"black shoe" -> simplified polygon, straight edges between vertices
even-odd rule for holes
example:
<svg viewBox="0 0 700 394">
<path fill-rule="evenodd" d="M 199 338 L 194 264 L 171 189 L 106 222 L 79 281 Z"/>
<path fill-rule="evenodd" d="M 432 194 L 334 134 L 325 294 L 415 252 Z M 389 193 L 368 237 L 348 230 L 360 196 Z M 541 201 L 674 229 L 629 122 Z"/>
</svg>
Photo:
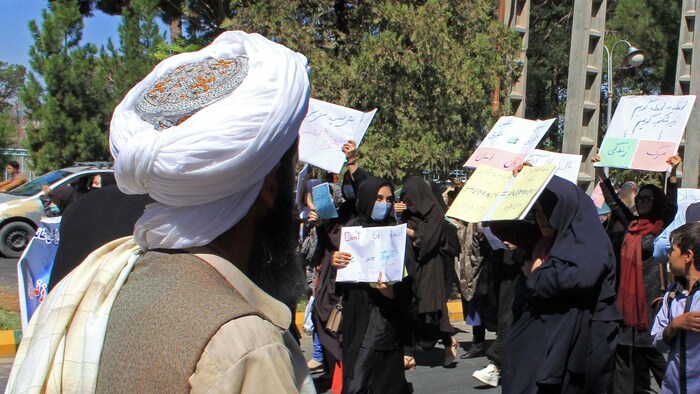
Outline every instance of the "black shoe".
<svg viewBox="0 0 700 394">
<path fill-rule="evenodd" d="M 481 357 L 485 355 L 484 345 L 482 344 L 472 344 L 469 350 L 464 354 L 459 357 L 462 359 L 469 359 L 474 358 Z"/>
</svg>

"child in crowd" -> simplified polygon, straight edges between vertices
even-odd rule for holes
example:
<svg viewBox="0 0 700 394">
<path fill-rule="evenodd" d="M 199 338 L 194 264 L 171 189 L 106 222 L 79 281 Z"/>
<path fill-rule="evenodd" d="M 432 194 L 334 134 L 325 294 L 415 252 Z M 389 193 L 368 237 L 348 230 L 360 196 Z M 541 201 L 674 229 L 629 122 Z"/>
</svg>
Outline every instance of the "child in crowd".
<svg viewBox="0 0 700 394">
<path fill-rule="evenodd" d="M 665 295 L 662 307 L 657 315 L 651 332 L 655 348 L 662 353 L 670 350 L 667 368 L 663 379 L 662 392 L 667 393 L 700 393 L 700 297 L 697 293 L 700 285 L 700 259 L 695 259 L 700 253 L 700 223 L 688 223 L 671 232 L 671 250 L 669 254 L 670 269 L 673 275 L 678 276 L 688 290 L 684 290 L 680 282 L 673 285 Z"/>
</svg>

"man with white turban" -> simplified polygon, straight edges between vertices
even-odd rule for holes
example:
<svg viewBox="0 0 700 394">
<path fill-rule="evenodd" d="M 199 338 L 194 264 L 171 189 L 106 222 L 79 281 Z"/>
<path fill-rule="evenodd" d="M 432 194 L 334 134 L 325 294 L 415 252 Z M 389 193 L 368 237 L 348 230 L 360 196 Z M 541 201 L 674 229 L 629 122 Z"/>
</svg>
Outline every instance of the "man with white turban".
<svg viewBox="0 0 700 394">
<path fill-rule="evenodd" d="M 209 46 L 197 52 L 177 55 L 164 61 L 130 91 L 114 112 L 110 129 L 110 143 L 118 186 L 126 194 L 149 194 L 153 200 L 135 226 L 134 236 L 112 241 L 93 252 L 83 263 L 56 285 L 32 318 L 17 353 L 6 392 L 261 392 L 270 393 L 315 392 L 303 355 L 287 330 L 291 322 L 290 304 L 294 303 L 303 283 L 303 272 L 294 255 L 295 230 L 292 218 L 292 191 L 298 129 L 307 111 L 309 88 L 305 57 L 256 34 L 225 32 Z"/>
</svg>

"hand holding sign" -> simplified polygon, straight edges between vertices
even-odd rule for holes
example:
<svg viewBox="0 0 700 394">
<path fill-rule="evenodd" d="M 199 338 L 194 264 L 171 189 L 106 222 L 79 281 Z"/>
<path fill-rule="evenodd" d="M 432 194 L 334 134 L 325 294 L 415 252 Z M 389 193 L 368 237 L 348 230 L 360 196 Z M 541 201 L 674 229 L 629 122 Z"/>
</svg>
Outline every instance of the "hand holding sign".
<svg viewBox="0 0 700 394">
<path fill-rule="evenodd" d="M 393 290 L 393 286 L 387 284 L 382 281 L 382 278 L 383 274 L 380 270 L 376 285 L 376 289 L 386 297 L 391 299 L 395 298 L 395 295 Z"/>
<path fill-rule="evenodd" d="M 339 251 L 335 251 L 332 255 L 331 264 L 333 268 L 337 269 L 341 269 L 346 268 L 352 259 L 351 253 L 347 252 Z"/>
</svg>

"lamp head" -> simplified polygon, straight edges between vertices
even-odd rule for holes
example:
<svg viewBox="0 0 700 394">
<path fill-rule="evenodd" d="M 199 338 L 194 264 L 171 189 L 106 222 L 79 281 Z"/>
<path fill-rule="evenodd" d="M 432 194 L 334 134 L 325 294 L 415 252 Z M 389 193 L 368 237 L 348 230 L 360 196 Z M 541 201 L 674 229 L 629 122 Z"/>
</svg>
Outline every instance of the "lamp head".
<svg viewBox="0 0 700 394">
<path fill-rule="evenodd" d="M 630 46 L 624 60 L 623 64 L 628 67 L 637 67 L 643 64 L 645 51 L 640 49 L 633 46 Z"/>
</svg>

